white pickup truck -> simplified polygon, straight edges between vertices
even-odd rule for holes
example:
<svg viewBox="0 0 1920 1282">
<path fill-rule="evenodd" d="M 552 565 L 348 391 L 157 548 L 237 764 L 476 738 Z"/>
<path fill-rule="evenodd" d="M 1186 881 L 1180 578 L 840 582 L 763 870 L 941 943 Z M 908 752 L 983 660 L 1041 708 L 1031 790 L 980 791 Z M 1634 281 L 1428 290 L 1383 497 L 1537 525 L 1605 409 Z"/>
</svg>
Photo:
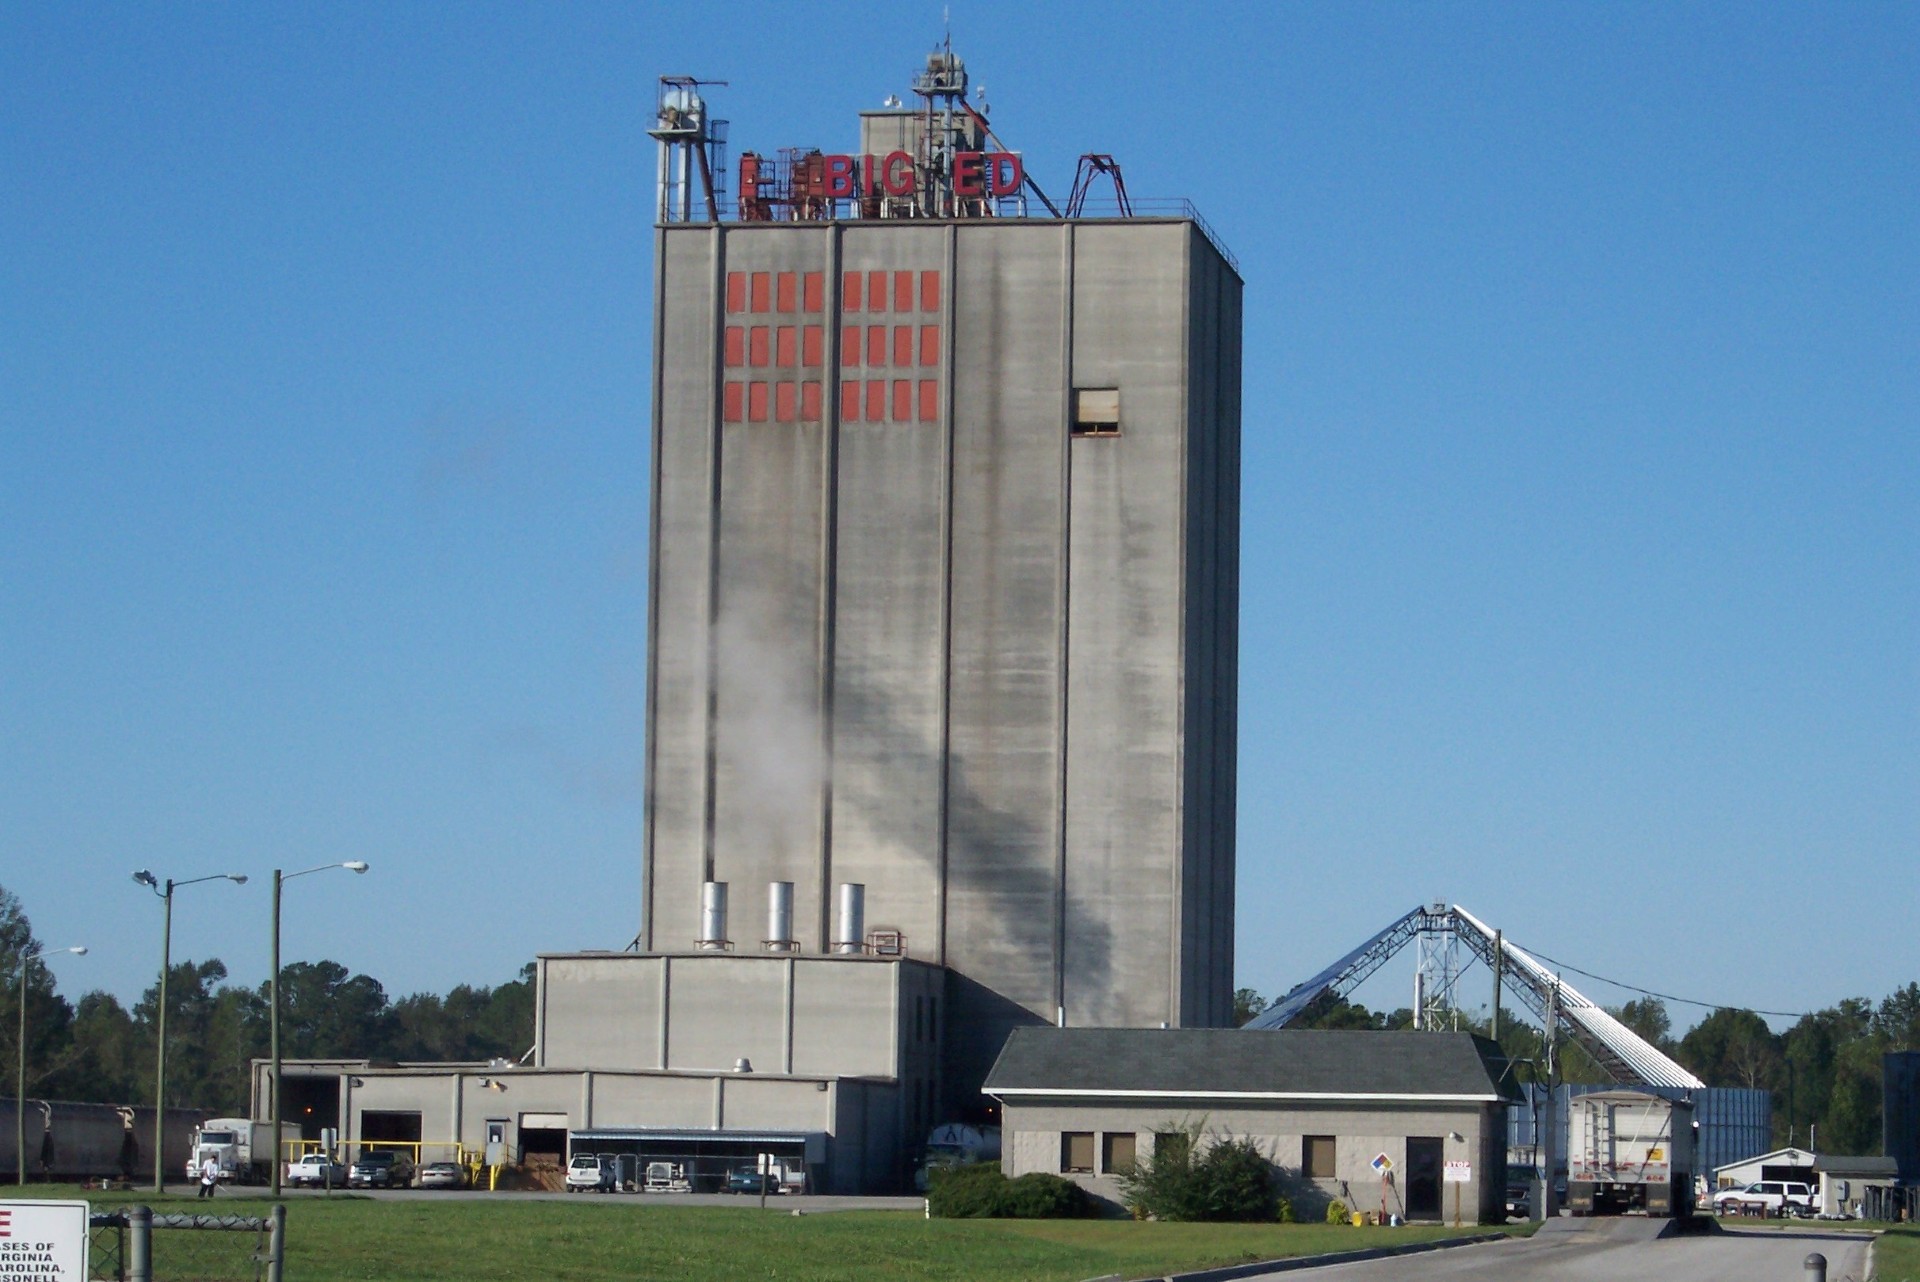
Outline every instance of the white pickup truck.
<svg viewBox="0 0 1920 1282">
<path fill-rule="evenodd" d="M 322 1153 L 308 1153 L 286 1166 L 285 1181 L 295 1187 L 344 1187 L 347 1181 L 348 1168 Z"/>
<path fill-rule="evenodd" d="M 1715 1194 L 1713 1200 L 1716 1212 L 1721 1215 L 1748 1215 L 1812 1217 L 1816 1210 L 1812 1188 L 1804 1183 L 1776 1181 L 1759 1181 L 1738 1189 L 1726 1189 Z"/>
</svg>

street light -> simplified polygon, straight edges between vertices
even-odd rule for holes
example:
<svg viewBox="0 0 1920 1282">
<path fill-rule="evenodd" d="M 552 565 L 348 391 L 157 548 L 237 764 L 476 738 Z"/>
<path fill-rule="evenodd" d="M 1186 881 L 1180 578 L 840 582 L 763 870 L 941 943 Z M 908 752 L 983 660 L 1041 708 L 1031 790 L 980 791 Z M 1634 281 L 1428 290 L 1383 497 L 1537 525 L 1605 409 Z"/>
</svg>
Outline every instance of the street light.
<svg viewBox="0 0 1920 1282">
<path fill-rule="evenodd" d="M 88 950 L 85 946 L 73 946 L 68 948 L 44 949 L 21 957 L 19 967 L 19 1015 L 18 1068 L 16 1102 L 16 1154 L 17 1158 L 16 1185 L 25 1186 L 25 1126 L 26 1032 L 27 980 L 29 963 L 48 955 L 63 954 L 85 955 Z"/>
<path fill-rule="evenodd" d="M 238 885 L 246 884 L 247 876 L 239 873 L 215 874 L 179 881 L 168 878 L 163 885 L 150 870 L 142 869 L 133 872 L 133 880 L 151 889 L 165 904 L 163 932 L 163 958 L 158 989 L 156 1079 L 154 1134 L 154 1193 L 164 1193 L 164 1159 L 163 1152 L 165 1096 L 167 991 L 170 966 L 170 940 L 173 893 L 176 888 L 208 881 L 226 879 Z"/>
<path fill-rule="evenodd" d="M 362 860 L 325 864 L 286 875 L 276 868 L 273 873 L 270 1033 L 273 1155 L 271 1182 L 272 1197 L 279 1198 L 282 1192 L 281 1132 L 282 1123 L 282 1070 L 279 1033 L 281 1000 L 280 934 L 282 886 L 285 880 L 342 867 L 357 874 L 365 874 L 370 866 Z"/>
</svg>

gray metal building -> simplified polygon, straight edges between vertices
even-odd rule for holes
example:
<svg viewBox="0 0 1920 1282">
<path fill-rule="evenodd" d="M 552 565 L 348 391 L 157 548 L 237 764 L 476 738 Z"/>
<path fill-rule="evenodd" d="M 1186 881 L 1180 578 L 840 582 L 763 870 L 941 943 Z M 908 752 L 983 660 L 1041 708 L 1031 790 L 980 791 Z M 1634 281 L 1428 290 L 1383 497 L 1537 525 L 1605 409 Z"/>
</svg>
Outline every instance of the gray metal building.
<svg viewBox="0 0 1920 1282">
<path fill-rule="evenodd" d="M 976 1089 L 1008 1029 L 1021 1024 L 1218 1026 L 1229 1022 L 1232 985 L 1241 280 L 1193 217 L 1101 219 L 991 216 L 675 222 L 656 228 L 654 435 L 643 949 L 889 950 L 949 968 L 948 1099 Z M 773 883 L 792 883 L 791 939 L 759 939 L 758 905 Z M 738 907 L 727 942 L 703 938 L 702 890 L 726 882 Z M 847 941 L 834 913 L 838 886 L 864 886 L 865 927 Z"/>
</svg>

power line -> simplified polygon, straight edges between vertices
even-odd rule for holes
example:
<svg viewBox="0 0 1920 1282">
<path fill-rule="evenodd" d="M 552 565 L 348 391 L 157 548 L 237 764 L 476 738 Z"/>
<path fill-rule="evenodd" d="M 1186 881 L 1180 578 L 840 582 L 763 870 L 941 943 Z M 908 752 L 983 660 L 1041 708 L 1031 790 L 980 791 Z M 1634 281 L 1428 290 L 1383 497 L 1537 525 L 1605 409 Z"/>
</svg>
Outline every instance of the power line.
<svg viewBox="0 0 1920 1282">
<path fill-rule="evenodd" d="M 1662 993 L 1633 984 L 1607 977 L 1555 959 L 1533 948 L 1524 948 L 1529 954 L 1564 970 L 1625 990 L 1656 998 L 1668 1002 L 1714 1010 L 1748 1010 L 1757 1015 L 1796 1019 L 1807 1018 L 1808 1012 L 1794 1012 L 1763 1010 L 1686 998 Z"/>
</svg>

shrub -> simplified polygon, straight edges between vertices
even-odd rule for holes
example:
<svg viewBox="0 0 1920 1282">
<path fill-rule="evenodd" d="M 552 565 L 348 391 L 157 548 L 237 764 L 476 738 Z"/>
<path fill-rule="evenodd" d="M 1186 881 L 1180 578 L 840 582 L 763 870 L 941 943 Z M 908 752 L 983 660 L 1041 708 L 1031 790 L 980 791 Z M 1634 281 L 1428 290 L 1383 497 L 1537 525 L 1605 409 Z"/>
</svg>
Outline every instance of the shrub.
<svg viewBox="0 0 1920 1282">
<path fill-rule="evenodd" d="M 996 1162 L 983 1162 L 929 1171 L 928 1213 L 941 1218 L 1070 1218 L 1090 1215 L 1093 1206 L 1085 1190 L 1070 1180 L 1047 1173 L 1030 1173 L 1009 1181 Z"/>
<path fill-rule="evenodd" d="M 1281 1195 L 1278 1200 L 1276 1219 L 1282 1223 L 1296 1223 L 1296 1214 L 1291 1199 Z"/>
<path fill-rule="evenodd" d="M 1350 1216 L 1349 1210 L 1345 1203 L 1339 1199 L 1335 1199 L 1327 1206 L 1326 1219 L 1329 1224 L 1344 1224 L 1348 1223 Z"/>
<path fill-rule="evenodd" d="M 1272 1167 L 1250 1139 L 1221 1140 L 1195 1158 L 1199 1126 L 1191 1123 L 1181 1131 L 1162 1135 L 1153 1158 L 1120 1173 L 1124 1200 L 1135 1215 L 1173 1221 L 1272 1221 L 1280 1203 L 1272 1183 Z"/>
</svg>

